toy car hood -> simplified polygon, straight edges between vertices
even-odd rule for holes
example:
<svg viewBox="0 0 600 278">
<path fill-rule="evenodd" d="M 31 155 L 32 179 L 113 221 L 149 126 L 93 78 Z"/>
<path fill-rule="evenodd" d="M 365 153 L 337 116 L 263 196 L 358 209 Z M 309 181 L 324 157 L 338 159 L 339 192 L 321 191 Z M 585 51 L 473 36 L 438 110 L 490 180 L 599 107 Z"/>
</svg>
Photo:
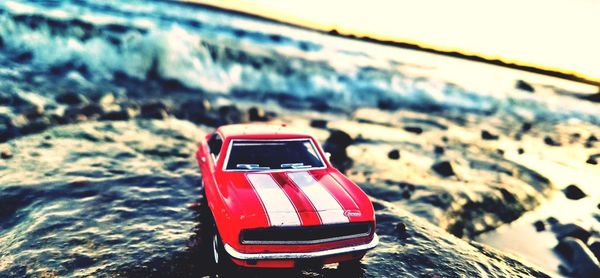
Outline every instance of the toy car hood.
<svg viewBox="0 0 600 278">
<path fill-rule="evenodd" d="M 226 198 L 231 211 L 232 220 L 239 220 L 240 225 L 249 228 L 277 226 L 308 226 L 343 223 L 369 221 L 373 219 L 373 210 L 372 205 L 367 196 L 354 184 L 336 170 L 327 168 L 311 170 L 267 171 L 235 171 L 223 173 L 223 179 L 229 186 L 220 187 L 231 192 L 222 192 Z"/>
</svg>

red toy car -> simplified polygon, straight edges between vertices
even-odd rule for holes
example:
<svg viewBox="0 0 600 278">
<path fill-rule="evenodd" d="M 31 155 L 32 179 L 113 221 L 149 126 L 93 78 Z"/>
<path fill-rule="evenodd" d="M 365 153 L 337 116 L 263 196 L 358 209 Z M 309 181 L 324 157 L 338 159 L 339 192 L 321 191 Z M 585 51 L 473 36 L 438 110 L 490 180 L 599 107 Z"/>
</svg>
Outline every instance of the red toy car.
<svg viewBox="0 0 600 278">
<path fill-rule="evenodd" d="M 232 263 L 246 267 L 289 268 L 306 264 L 316 265 L 339 262 L 356 263 L 372 248 L 378 244 L 378 238 L 375 232 L 375 222 L 373 206 L 366 194 L 357 186 L 330 164 L 323 151 L 312 136 L 291 129 L 283 125 L 247 124 L 222 126 L 202 141 L 196 154 L 202 174 L 206 200 L 214 218 L 215 228 L 211 236 L 214 261 L 217 265 Z"/>
</svg>

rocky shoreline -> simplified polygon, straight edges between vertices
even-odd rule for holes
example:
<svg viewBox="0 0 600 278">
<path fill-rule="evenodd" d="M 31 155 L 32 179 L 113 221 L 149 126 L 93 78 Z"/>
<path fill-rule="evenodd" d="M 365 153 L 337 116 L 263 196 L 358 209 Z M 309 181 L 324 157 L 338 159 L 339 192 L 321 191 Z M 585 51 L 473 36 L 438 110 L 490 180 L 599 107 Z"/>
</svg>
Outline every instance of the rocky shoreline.
<svg viewBox="0 0 600 278">
<path fill-rule="evenodd" d="M 199 191 L 195 183 L 199 175 L 193 160 L 195 144 L 203 133 L 218 125 L 252 121 L 284 122 L 311 130 L 332 154 L 332 161 L 355 181 L 372 197 L 377 211 L 378 231 L 382 236 L 382 244 L 364 260 L 362 276 L 376 276 L 409 273 L 415 276 L 545 276 L 541 270 L 519 259 L 467 240 L 511 221 L 543 202 L 554 188 L 550 179 L 504 156 L 506 152 L 534 152 L 538 150 L 518 148 L 518 142 L 528 135 L 547 142 L 552 125 L 523 123 L 507 118 L 492 125 L 486 118 L 405 110 L 393 111 L 361 109 L 348 113 L 328 113 L 269 105 L 269 111 L 265 111 L 260 104 L 236 99 L 236 105 L 222 99 L 192 97 L 161 100 L 120 99 L 109 93 L 91 97 L 71 92 L 57 96 L 54 103 L 41 106 L 16 98 L 1 100 L 15 109 L 3 116 L 0 130 L 2 158 L 0 164 L 3 203 L 12 204 L 2 210 L 2 225 L 13 233 L 15 218 L 32 210 L 36 201 L 27 188 L 38 188 L 41 183 L 64 184 L 60 191 L 74 191 L 66 196 L 81 198 L 107 193 L 95 183 L 107 183 L 107 190 L 132 182 L 131 177 L 148 175 L 149 184 L 165 178 L 184 183 L 190 196 L 184 196 L 187 201 L 195 202 Z M 203 244 L 192 233 L 194 229 L 193 218 L 202 213 L 192 211 L 183 213 L 188 230 L 181 231 L 184 244 L 173 249 L 189 256 Z M 9 274 L 19 273 L 24 265 L 33 263 L 22 254 L 15 259 L 14 242 L 1 251 L 11 254 L 0 262 L 0 271 Z M 563 254 L 579 258 L 587 247 L 564 235 L 565 240 L 557 249 Z M 561 134 L 554 144 L 583 145 L 583 150 L 595 148 L 594 133 L 579 135 L 579 139 L 567 141 Z M 197 274 L 199 266 L 187 265 L 172 269 L 141 270 L 134 267 L 128 271 L 162 275 L 189 271 L 192 267 Z M 94 273 L 119 273 L 130 266 L 117 264 Z M 65 267 L 63 263 L 56 274 L 74 274 L 78 266 Z M 90 264 L 108 265 L 90 250 Z M 32 272 L 40 274 L 53 266 L 34 264 Z M 59 228 L 45 228 L 58 235 L 69 229 L 63 226 Z M 122 246 L 116 253 L 132 251 L 133 246 Z M 326 268 L 315 275 L 328 275 L 334 270 Z M 44 243 L 37 243 L 30 248 L 48 248 Z M 499 147 L 505 141 L 512 141 L 510 145 Z M 158 261 L 170 259 L 159 256 Z"/>
</svg>

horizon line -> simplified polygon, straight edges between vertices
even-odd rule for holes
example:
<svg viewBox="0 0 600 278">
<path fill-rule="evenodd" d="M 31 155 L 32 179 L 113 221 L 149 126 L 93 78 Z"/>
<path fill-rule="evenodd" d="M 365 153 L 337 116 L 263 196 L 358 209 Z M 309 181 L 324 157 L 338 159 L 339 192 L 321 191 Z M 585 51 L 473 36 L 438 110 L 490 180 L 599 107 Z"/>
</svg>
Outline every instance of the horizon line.
<svg viewBox="0 0 600 278">
<path fill-rule="evenodd" d="M 439 46 L 411 40 L 407 39 L 400 39 L 387 36 L 349 30 L 339 26 L 327 26 L 298 18 L 288 17 L 288 21 L 272 16 L 270 12 L 257 10 L 253 12 L 229 5 L 216 3 L 210 3 L 200 0 L 182 0 L 178 3 L 195 6 L 199 6 L 207 8 L 248 17 L 269 22 L 272 22 L 306 30 L 318 32 L 322 34 L 389 46 L 415 50 L 420 51 L 478 62 L 535 73 L 585 84 L 596 86 L 600 89 L 600 77 L 597 78 L 580 73 L 574 70 L 568 70 L 526 62 L 494 55 L 488 55 L 463 49 Z"/>
</svg>

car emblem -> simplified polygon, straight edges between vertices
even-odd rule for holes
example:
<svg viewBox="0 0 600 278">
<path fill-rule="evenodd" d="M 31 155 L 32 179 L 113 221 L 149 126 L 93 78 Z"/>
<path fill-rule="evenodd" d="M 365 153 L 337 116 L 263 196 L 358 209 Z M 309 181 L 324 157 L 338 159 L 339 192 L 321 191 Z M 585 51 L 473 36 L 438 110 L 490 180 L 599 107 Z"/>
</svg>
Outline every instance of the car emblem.
<svg viewBox="0 0 600 278">
<path fill-rule="evenodd" d="M 358 217 L 362 215 L 360 211 L 352 210 L 346 210 L 345 212 L 344 210 L 344 215 L 348 217 Z"/>
</svg>

